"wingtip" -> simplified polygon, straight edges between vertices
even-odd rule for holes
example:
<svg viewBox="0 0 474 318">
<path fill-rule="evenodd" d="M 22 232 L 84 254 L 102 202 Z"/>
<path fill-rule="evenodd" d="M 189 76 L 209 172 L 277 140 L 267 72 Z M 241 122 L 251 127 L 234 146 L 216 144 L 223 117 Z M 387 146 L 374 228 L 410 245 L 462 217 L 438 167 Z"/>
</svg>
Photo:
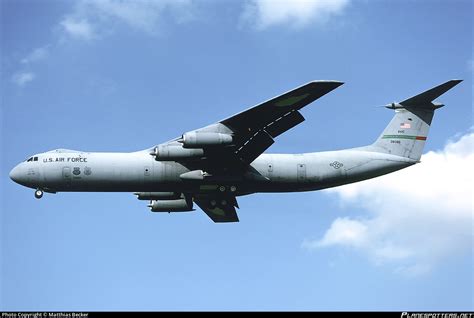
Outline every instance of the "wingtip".
<svg viewBox="0 0 474 318">
<path fill-rule="evenodd" d="M 330 82 L 336 84 L 334 85 L 340 86 L 344 84 L 344 82 L 340 81 L 328 81 Z"/>
<path fill-rule="evenodd" d="M 464 80 L 458 79 L 452 79 L 448 81 L 444 84 L 447 85 L 449 85 L 451 88 L 454 87 L 463 81 Z"/>
<path fill-rule="evenodd" d="M 314 80 L 310 82 L 315 83 L 330 83 L 337 84 L 339 86 L 343 84 L 344 84 L 344 82 L 335 80 Z"/>
<path fill-rule="evenodd" d="M 321 84 L 331 89 L 332 90 L 337 88 L 344 84 L 344 82 L 333 80 L 314 80 L 310 82 L 307 84 L 321 85 Z"/>
</svg>

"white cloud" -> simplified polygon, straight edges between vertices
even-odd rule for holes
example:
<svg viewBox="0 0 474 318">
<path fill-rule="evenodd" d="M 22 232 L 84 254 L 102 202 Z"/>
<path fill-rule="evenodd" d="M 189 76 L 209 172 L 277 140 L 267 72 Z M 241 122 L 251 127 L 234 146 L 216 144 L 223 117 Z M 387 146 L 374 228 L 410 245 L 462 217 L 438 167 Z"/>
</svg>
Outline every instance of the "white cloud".
<svg viewBox="0 0 474 318">
<path fill-rule="evenodd" d="M 151 34 L 157 33 L 164 19 L 171 16 L 173 22 L 179 23 L 192 20 L 193 16 L 193 4 L 192 0 L 162 0 L 158 1 L 150 0 L 82 0 L 77 3 L 73 12 L 63 19 L 60 24 L 64 31 L 69 35 L 76 38 L 89 39 L 103 36 L 105 34 L 112 32 L 116 25 L 121 24 L 136 30 Z"/>
<path fill-rule="evenodd" d="M 303 243 L 305 247 L 310 248 L 329 246 L 336 244 L 342 244 L 355 247 L 363 246 L 366 242 L 368 238 L 367 227 L 366 225 L 358 221 L 347 218 L 337 218 L 333 223 L 330 229 L 326 233 L 322 239 L 318 241 L 306 241 Z"/>
<path fill-rule="evenodd" d="M 190 18 L 192 14 L 191 5 L 191 0 L 163 0 L 159 1 L 143 0 L 102 0 L 98 1 L 86 1 L 85 4 L 90 12 L 97 15 L 102 18 L 115 19 L 122 22 L 135 29 L 151 33 L 156 31 L 164 13 L 167 11 L 174 15 L 178 22 Z"/>
<path fill-rule="evenodd" d="M 16 72 L 12 77 L 12 82 L 18 85 L 19 86 L 23 86 L 29 82 L 31 82 L 36 77 L 34 73 L 30 72 Z"/>
<path fill-rule="evenodd" d="M 80 39 L 89 40 L 95 37 L 93 26 L 89 23 L 87 19 L 70 17 L 70 16 L 63 19 L 60 24 L 65 32 L 72 37 Z"/>
<path fill-rule="evenodd" d="M 26 64 L 39 61 L 40 60 L 45 59 L 48 55 L 48 47 L 46 46 L 44 47 L 42 47 L 34 49 L 33 51 L 24 58 L 21 61 L 22 64 Z"/>
<path fill-rule="evenodd" d="M 474 160 L 474 132 L 469 132 L 456 141 L 451 141 L 440 151 L 431 151 L 423 156 L 420 164 L 411 167 L 392 174 L 366 181 L 328 190 L 329 193 L 336 194 L 344 205 L 348 204 L 362 206 L 368 212 L 368 216 L 353 218 L 337 218 L 327 230 L 321 239 L 304 241 L 303 246 L 309 249 L 327 248 L 332 246 L 347 247 L 367 254 L 371 260 L 377 264 L 383 264 L 394 266 L 396 272 L 412 275 L 420 274 L 429 271 L 438 263 L 453 256 L 472 253 L 473 229 L 474 176 L 472 164 Z"/>
<path fill-rule="evenodd" d="M 30 67 L 32 63 L 39 61 L 46 58 L 49 54 L 48 50 L 48 46 L 43 46 L 45 47 L 36 48 L 29 54 L 19 61 L 23 64 L 24 68 L 26 66 Z M 12 75 L 11 80 L 13 83 L 21 87 L 25 86 L 28 83 L 34 80 L 37 76 L 31 71 L 26 71 L 18 71 Z"/>
<path fill-rule="evenodd" d="M 350 0 L 249 0 L 245 5 L 241 19 L 244 23 L 248 23 L 261 30 L 276 25 L 286 24 L 296 28 L 303 27 L 313 22 L 325 22 L 332 16 L 341 13 L 348 4 Z"/>
</svg>

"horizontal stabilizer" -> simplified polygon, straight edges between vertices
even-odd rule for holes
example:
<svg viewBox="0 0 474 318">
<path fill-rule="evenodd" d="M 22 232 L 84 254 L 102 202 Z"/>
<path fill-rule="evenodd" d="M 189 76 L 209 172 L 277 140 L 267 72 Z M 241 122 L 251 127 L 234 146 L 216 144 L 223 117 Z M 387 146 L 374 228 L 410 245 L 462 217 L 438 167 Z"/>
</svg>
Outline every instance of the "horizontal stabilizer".
<svg viewBox="0 0 474 318">
<path fill-rule="evenodd" d="M 438 108 L 437 104 L 432 104 L 432 101 L 446 92 L 461 82 L 463 80 L 451 80 L 428 90 L 422 93 L 407 99 L 399 103 L 400 105 L 408 107 L 415 107 L 417 106 L 433 108 Z"/>
<path fill-rule="evenodd" d="M 235 196 L 230 195 L 226 196 L 212 195 L 208 197 L 195 196 L 194 201 L 214 222 L 219 223 L 239 222 L 239 219 L 235 209 L 238 205 Z"/>
<path fill-rule="evenodd" d="M 432 101 L 461 82 L 461 80 L 451 80 L 444 83 L 415 96 L 398 103 L 394 103 L 384 106 L 395 110 L 395 114 L 391 121 L 379 137 L 370 148 L 373 151 L 395 155 L 411 159 L 417 161 L 421 158 L 422 153 L 428 134 L 431 123 L 436 109 L 440 108 L 444 105 Z"/>
</svg>

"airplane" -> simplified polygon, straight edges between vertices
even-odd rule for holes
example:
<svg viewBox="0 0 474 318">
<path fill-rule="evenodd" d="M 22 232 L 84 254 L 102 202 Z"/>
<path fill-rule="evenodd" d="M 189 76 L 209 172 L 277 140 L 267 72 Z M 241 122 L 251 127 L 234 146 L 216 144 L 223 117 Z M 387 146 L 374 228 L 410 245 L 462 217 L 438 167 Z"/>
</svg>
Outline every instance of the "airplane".
<svg viewBox="0 0 474 318">
<path fill-rule="evenodd" d="M 194 211 L 194 204 L 198 205 L 214 222 L 239 222 L 235 207 L 239 208 L 236 197 L 255 193 L 311 191 L 339 186 L 380 176 L 411 166 L 419 162 L 435 110 L 445 105 L 433 101 L 463 80 L 451 80 L 405 100 L 384 105 L 395 112 L 391 121 L 375 142 L 366 146 L 342 150 L 296 154 L 272 154 L 264 153 L 274 142 L 276 137 L 304 121 L 300 109 L 340 86 L 343 82 L 321 80 L 311 82 L 206 127 L 184 133 L 180 137 L 144 150 L 128 153 L 87 152 L 63 149 L 58 149 L 33 155 L 13 168 L 9 175 L 14 182 L 35 189 L 35 198 L 40 199 L 44 193 L 71 192 L 132 192 L 141 200 L 149 201 L 148 206 L 152 212 L 179 212 Z"/>
</svg>

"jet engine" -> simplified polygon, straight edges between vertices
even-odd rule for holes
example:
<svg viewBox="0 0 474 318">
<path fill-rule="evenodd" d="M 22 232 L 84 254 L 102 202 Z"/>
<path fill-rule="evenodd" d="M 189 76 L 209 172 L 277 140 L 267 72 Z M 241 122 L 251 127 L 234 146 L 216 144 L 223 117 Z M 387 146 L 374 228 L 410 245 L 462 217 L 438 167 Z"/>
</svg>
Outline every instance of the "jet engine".
<svg viewBox="0 0 474 318">
<path fill-rule="evenodd" d="M 178 141 L 183 144 L 183 148 L 189 148 L 193 149 L 198 148 L 203 148 L 211 146 L 227 145 L 232 144 L 233 140 L 232 136 L 228 134 L 217 133 L 211 132 L 198 132 L 192 131 L 194 132 L 188 132 L 182 135 L 182 138 Z"/>
<path fill-rule="evenodd" d="M 204 154 L 204 149 L 184 149 L 182 145 L 176 145 L 170 144 L 166 145 L 159 145 L 155 147 L 154 152 L 150 154 L 153 155 L 157 161 L 173 161 L 185 159 L 196 158 L 202 157 Z"/>
<path fill-rule="evenodd" d="M 193 204 L 192 200 L 182 199 L 179 199 L 175 200 L 152 200 L 148 206 L 151 210 L 153 212 L 182 212 L 193 211 Z"/>
<path fill-rule="evenodd" d="M 181 198 L 181 194 L 176 192 L 136 192 L 133 194 L 137 195 L 137 199 L 140 200 L 173 200 Z"/>
</svg>

